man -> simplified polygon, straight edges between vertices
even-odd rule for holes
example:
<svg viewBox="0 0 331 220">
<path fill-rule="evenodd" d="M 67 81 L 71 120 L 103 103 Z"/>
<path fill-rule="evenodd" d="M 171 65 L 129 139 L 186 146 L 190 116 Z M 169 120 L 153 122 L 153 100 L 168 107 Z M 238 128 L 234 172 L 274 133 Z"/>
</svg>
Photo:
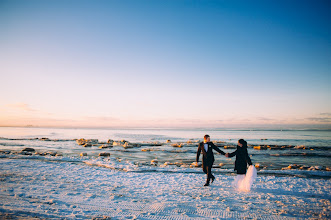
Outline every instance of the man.
<svg viewBox="0 0 331 220">
<path fill-rule="evenodd" d="M 211 179 L 213 183 L 214 179 L 216 178 L 212 175 L 211 170 L 212 167 L 215 159 L 214 158 L 213 149 L 222 154 L 223 155 L 225 155 L 226 154 L 211 142 L 210 141 L 210 137 L 209 135 L 205 135 L 204 138 L 204 142 L 202 142 L 199 144 L 196 158 L 196 164 L 198 164 L 198 163 L 201 151 L 203 155 L 202 158 L 202 164 L 203 172 L 207 174 L 207 179 L 205 184 L 203 185 L 205 186 L 209 186 L 210 182 L 210 178 Z"/>
</svg>

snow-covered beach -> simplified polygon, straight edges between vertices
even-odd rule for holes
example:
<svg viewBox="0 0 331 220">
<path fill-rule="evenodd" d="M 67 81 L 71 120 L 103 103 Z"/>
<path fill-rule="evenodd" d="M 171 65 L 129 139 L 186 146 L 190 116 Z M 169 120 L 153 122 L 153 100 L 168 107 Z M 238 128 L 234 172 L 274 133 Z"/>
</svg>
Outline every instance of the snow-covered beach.
<svg viewBox="0 0 331 220">
<path fill-rule="evenodd" d="M 202 172 L 189 172 L 184 168 L 167 169 L 155 171 L 141 169 L 126 171 L 108 168 L 109 159 L 96 159 L 94 163 L 78 162 L 71 158 L 67 158 L 63 160 L 55 160 L 50 156 L 46 157 L 30 156 L 13 156 L 0 159 L 1 167 L 1 192 L 0 212 L 2 218 L 8 218 L 73 219 L 101 219 L 105 218 L 120 219 L 189 219 L 193 218 L 204 219 L 295 219 L 300 218 L 309 219 L 329 219 L 331 211 L 331 188 L 329 175 L 325 178 L 303 178 L 291 176 L 259 175 L 256 180 L 250 192 L 239 192 L 231 187 L 234 176 L 227 173 L 223 174 L 217 173 L 215 182 L 209 187 L 202 187 L 205 177 Z M 123 161 L 118 166 L 129 167 L 133 164 Z"/>
<path fill-rule="evenodd" d="M 222 131 L 212 130 L 208 131 L 225 152 L 233 151 L 233 139 L 244 137 L 251 143 L 263 147 L 262 143 L 271 144 L 264 149 L 255 149 L 253 144 L 248 150 L 254 164 L 259 166 L 256 180 L 250 192 L 239 192 L 231 186 L 235 177 L 232 159 L 217 154 L 213 170 L 216 180 L 208 187 L 203 187 L 206 178 L 200 167 L 190 165 L 195 159 L 198 138 L 207 131 L 200 130 L 106 130 L 27 128 L 1 128 L 0 143 L 0 217 L 6 219 L 107 219 L 233 219 L 330 219 L 331 207 L 331 177 L 329 155 L 330 157 L 330 139 L 329 132 L 295 131 L 284 132 L 272 131 Z M 78 137 L 95 138 L 95 144 L 79 145 Z M 110 136 L 116 143 L 107 143 Z M 115 141 L 124 138 L 129 142 Z M 34 151 L 21 151 L 25 148 L 30 149 Z M 103 152 L 106 156 L 98 156 Z M 305 138 L 310 134 L 310 139 Z"/>
</svg>

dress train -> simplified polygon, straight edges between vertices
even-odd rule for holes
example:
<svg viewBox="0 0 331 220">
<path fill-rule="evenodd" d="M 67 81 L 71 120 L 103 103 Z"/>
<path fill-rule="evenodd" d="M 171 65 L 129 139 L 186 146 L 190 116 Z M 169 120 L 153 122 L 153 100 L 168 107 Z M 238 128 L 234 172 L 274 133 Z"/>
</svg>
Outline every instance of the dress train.
<svg viewBox="0 0 331 220">
<path fill-rule="evenodd" d="M 252 185 L 257 176 L 257 171 L 255 167 L 251 165 L 248 169 L 245 176 L 245 174 L 240 175 L 240 174 L 236 176 L 234 181 L 232 186 L 240 191 L 246 191 L 246 192 L 250 191 Z"/>
</svg>

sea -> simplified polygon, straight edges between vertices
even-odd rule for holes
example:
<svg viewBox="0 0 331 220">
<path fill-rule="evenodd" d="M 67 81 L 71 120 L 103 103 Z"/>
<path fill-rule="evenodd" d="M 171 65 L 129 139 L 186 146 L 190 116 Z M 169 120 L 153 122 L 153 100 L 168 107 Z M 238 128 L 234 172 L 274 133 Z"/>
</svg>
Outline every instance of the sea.
<svg viewBox="0 0 331 220">
<path fill-rule="evenodd" d="M 159 128 L 129 129 L 63 128 L 15 127 L 0 127 L 0 158 L 21 157 L 25 159 L 32 159 L 53 160 L 67 162 L 83 162 L 90 165 L 96 165 L 95 161 L 109 161 L 108 168 L 145 172 L 201 172 L 201 168 L 192 166 L 196 159 L 198 143 L 203 140 L 203 135 L 208 134 L 218 147 L 226 153 L 234 151 L 238 139 L 245 139 L 248 143 L 248 152 L 252 161 L 258 168 L 260 175 L 292 175 L 306 177 L 318 177 L 331 179 L 331 130 L 327 129 L 251 129 L 233 128 L 229 129 L 219 128 L 171 129 Z M 215 152 L 214 172 L 233 174 L 235 158 L 228 158 Z M 137 143 L 140 147 L 128 148 L 119 146 L 103 149 L 99 147 L 110 139 L 116 141 L 124 140 L 133 143 Z M 25 148 L 33 148 L 38 152 L 56 152 L 58 156 L 23 155 L 18 153 Z M 84 147 L 75 141 L 82 138 L 87 139 L 97 139 L 99 143 L 89 147 Z M 100 152 L 108 152 L 110 157 L 99 157 Z M 125 162 L 131 169 L 118 165 Z M 81 158 L 81 153 L 85 153 L 88 155 Z"/>
</svg>

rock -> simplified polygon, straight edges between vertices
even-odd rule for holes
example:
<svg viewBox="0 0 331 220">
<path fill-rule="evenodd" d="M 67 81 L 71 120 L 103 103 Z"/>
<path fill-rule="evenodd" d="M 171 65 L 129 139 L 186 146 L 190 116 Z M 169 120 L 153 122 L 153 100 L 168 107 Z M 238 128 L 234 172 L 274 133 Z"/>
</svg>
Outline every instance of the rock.
<svg viewBox="0 0 331 220">
<path fill-rule="evenodd" d="M 311 168 L 308 166 L 304 165 L 299 168 L 305 170 Z"/>
<path fill-rule="evenodd" d="M 110 156 L 110 153 L 106 152 L 101 152 L 103 153 L 99 153 L 99 156 L 103 156 L 106 157 Z"/>
<path fill-rule="evenodd" d="M 87 143 L 82 146 L 84 147 L 92 147 L 92 144 L 88 143 Z"/>
<path fill-rule="evenodd" d="M 5 154 L 10 154 L 12 152 L 9 150 L 0 150 L 0 153 Z"/>
<path fill-rule="evenodd" d="M 255 168 L 263 168 L 263 166 L 261 164 L 257 163 L 255 164 Z"/>
<path fill-rule="evenodd" d="M 55 152 L 46 152 L 47 155 L 54 156 L 58 153 Z"/>
<path fill-rule="evenodd" d="M 306 146 L 302 145 L 298 146 L 300 145 L 296 146 L 293 148 L 298 149 L 306 149 Z"/>
<path fill-rule="evenodd" d="M 258 146 L 254 146 L 254 150 L 266 150 L 267 148 L 268 147 L 261 145 L 263 146 L 260 145 Z"/>
<path fill-rule="evenodd" d="M 291 164 L 286 168 L 291 169 L 298 169 L 300 166 L 296 164 Z"/>
<path fill-rule="evenodd" d="M 21 154 L 24 155 L 32 155 L 32 152 L 28 151 L 21 151 Z"/>
<path fill-rule="evenodd" d="M 98 139 L 85 139 L 81 138 L 81 139 L 76 140 L 76 143 L 79 145 L 83 145 L 87 144 L 87 143 L 92 145 L 93 144 L 98 144 Z"/>
<path fill-rule="evenodd" d="M 31 148 L 24 148 L 23 150 L 22 148 L 22 153 L 23 151 L 30 152 L 35 152 L 35 149 Z"/>
<path fill-rule="evenodd" d="M 219 163 L 220 168 L 221 167 L 225 165 L 224 163 Z"/>
<path fill-rule="evenodd" d="M 113 144 L 114 141 L 112 139 L 108 139 L 107 143 L 112 144 Z"/>
<path fill-rule="evenodd" d="M 152 151 L 152 149 L 145 148 L 143 149 L 140 150 L 144 152 Z"/>
<path fill-rule="evenodd" d="M 81 157 L 86 156 L 87 156 L 87 153 L 80 153 L 80 155 Z"/>
<path fill-rule="evenodd" d="M 154 159 L 151 161 L 151 165 L 157 166 L 158 162 L 158 160 L 157 159 Z"/>
<path fill-rule="evenodd" d="M 233 145 L 226 145 L 228 146 L 223 146 L 225 150 L 226 149 L 235 149 L 237 147 Z"/>
<path fill-rule="evenodd" d="M 185 145 L 181 144 L 173 144 L 170 146 L 175 147 L 181 148 Z"/>
<path fill-rule="evenodd" d="M 46 141 L 50 141 L 50 139 L 45 137 L 41 137 L 43 138 L 39 138 L 39 140 Z"/>
<path fill-rule="evenodd" d="M 64 155 L 60 153 L 58 153 L 54 156 L 59 157 Z"/>
<path fill-rule="evenodd" d="M 76 140 L 76 143 L 79 145 L 83 145 L 87 142 L 86 141 L 85 139 L 80 139 Z"/>
<path fill-rule="evenodd" d="M 171 143 L 171 140 L 167 140 L 166 143 Z"/>
<path fill-rule="evenodd" d="M 125 142 L 123 145 L 124 148 L 134 148 L 134 145 L 128 142 Z"/>
<path fill-rule="evenodd" d="M 102 149 L 107 148 L 112 148 L 113 146 L 109 144 L 105 144 L 98 147 Z"/>
</svg>

